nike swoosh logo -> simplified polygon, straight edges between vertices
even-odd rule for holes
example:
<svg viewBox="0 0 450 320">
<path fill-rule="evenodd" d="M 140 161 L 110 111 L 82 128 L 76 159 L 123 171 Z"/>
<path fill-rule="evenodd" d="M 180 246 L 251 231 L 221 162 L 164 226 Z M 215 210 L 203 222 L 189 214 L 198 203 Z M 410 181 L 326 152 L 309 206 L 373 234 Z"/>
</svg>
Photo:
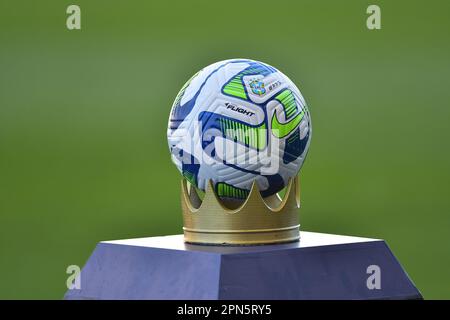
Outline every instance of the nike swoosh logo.
<svg viewBox="0 0 450 320">
<path fill-rule="evenodd" d="M 278 120 L 277 116 L 277 112 L 275 111 L 273 115 L 271 123 L 272 127 L 272 134 L 273 134 L 278 138 L 283 138 L 290 134 L 293 130 L 295 130 L 303 118 L 304 116 L 304 110 L 299 113 L 293 118 L 287 122 L 286 123 L 282 123 Z"/>
</svg>

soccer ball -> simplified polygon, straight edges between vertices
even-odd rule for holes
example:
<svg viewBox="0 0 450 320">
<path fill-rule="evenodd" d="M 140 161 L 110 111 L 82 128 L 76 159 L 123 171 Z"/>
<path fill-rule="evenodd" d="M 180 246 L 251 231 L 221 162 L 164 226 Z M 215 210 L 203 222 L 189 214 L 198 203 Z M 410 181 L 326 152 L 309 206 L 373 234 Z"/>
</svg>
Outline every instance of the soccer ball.
<svg viewBox="0 0 450 320">
<path fill-rule="evenodd" d="M 256 182 L 263 197 L 270 196 L 282 190 L 291 178 L 297 175 L 303 163 L 309 147 L 311 136 L 311 121 L 309 112 L 304 99 L 299 90 L 289 78 L 273 67 L 261 62 L 245 59 L 232 59 L 218 62 L 205 67 L 188 80 L 176 97 L 170 113 L 167 134 L 172 160 L 185 178 L 192 184 L 204 191 L 210 179 L 217 195 L 222 198 L 246 199 L 254 180 Z"/>
</svg>

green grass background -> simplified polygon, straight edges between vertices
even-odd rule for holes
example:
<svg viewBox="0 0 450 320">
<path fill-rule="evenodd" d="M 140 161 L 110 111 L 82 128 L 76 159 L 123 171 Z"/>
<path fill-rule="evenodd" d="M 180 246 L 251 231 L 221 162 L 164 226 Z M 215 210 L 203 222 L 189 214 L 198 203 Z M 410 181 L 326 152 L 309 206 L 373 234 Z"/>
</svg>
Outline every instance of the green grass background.
<svg viewBox="0 0 450 320">
<path fill-rule="evenodd" d="M 450 89 L 449 1 L 179 1 L 34 1 L 0 0 L 0 298 L 26 298 L 61 299 L 65 291 L 66 267 L 72 264 L 83 265 L 99 240 L 172 234 L 180 233 L 182 225 L 179 201 L 179 173 L 170 161 L 166 138 L 167 119 L 173 99 L 186 80 L 202 67 L 222 59 L 242 57 L 264 61 L 282 70 L 300 87 L 310 107 L 313 121 L 313 136 L 309 156 L 301 172 L 302 188 L 301 224 L 306 230 L 381 238 L 385 239 L 426 298 L 450 298 L 450 155 L 449 151 Z M 369 31 L 366 27 L 366 7 L 374 2 L 382 8 L 382 31 Z M 79 4 L 82 11 L 82 31 L 68 31 L 65 25 L 67 5 Z"/>
</svg>

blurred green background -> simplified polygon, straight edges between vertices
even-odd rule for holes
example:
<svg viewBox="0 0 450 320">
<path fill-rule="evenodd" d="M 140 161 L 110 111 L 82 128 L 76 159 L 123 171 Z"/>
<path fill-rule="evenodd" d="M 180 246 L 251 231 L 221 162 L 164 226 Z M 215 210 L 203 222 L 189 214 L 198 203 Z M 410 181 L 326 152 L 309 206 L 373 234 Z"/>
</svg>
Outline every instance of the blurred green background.
<svg viewBox="0 0 450 320">
<path fill-rule="evenodd" d="M 449 150 L 450 90 L 449 1 L 185 1 L 34 1 L 0 0 L 0 298 L 61 299 L 66 290 L 66 266 L 74 264 L 83 265 L 99 240 L 181 233 L 182 224 L 179 200 L 179 174 L 170 160 L 166 137 L 167 119 L 173 99 L 186 80 L 199 69 L 218 60 L 241 57 L 264 61 L 282 70 L 299 86 L 309 104 L 313 121 L 313 136 L 309 156 L 301 172 L 302 198 L 301 220 L 303 229 L 323 232 L 365 236 L 385 239 L 426 298 L 450 298 L 450 154 Z M 382 9 L 382 30 L 371 31 L 366 28 L 366 7 L 374 2 Z M 78 3 L 82 12 L 82 30 L 69 31 L 66 27 L 66 7 Z"/>
</svg>

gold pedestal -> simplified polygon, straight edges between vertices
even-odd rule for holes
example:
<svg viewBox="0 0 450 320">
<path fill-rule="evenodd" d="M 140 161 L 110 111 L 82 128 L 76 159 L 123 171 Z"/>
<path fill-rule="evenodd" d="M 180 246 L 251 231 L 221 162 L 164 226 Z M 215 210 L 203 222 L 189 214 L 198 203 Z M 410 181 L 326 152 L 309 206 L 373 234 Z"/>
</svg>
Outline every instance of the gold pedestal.
<svg viewBox="0 0 450 320">
<path fill-rule="evenodd" d="M 300 196 L 298 177 L 290 180 L 286 189 L 285 195 L 282 200 L 277 194 L 263 199 L 255 181 L 252 186 L 247 199 L 237 207 L 223 202 L 217 195 L 214 190 L 213 184 L 210 180 L 202 202 L 194 187 L 188 185 L 184 178 L 181 184 L 181 200 L 184 224 L 184 237 L 186 242 L 200 244 L 227 245 L 247 245 L 280 243 L 296 241 L 300 238 L 299 227 L 299 218 Z"/>
</svg>

